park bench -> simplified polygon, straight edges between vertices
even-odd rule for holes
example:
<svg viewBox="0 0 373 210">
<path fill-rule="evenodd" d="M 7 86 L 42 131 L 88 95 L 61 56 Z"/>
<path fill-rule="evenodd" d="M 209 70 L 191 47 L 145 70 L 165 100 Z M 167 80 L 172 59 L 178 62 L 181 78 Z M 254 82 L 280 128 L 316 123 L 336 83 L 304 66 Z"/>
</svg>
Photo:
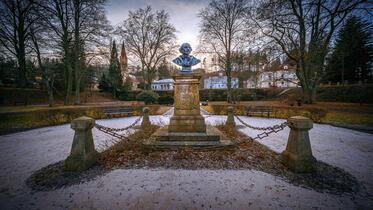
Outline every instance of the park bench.
<svg viewBox="0 0 373 210">
<path fill-rule="evenodd" d="M 13 103 L 14 106 L 20 105 L 24 105 L 24 106 L 28 105 L 28 100 L 15 100 Z"/>
<path fill-rule="evenodd" d="M 245 111 L 247 116 L 255 116 L 253 115 L 257 116 L 258 115 L 263 116 L 267 116 L 269 118 L 272 113 L 274 112 L 272 108 L 270 107 L 253 107 L 250 106 L 246 107 Z"/>
<path fill-rule="evenodd" d="M 108 116 L 111 118 L 114 117 L 131 116 L 132 116 L 133 112 L 133 109 L 130 107 L 124 107 L 126 108 L 120 107 L 112 107 L 108 108 L 104 108 L 103 112 Z"/>
</svg>

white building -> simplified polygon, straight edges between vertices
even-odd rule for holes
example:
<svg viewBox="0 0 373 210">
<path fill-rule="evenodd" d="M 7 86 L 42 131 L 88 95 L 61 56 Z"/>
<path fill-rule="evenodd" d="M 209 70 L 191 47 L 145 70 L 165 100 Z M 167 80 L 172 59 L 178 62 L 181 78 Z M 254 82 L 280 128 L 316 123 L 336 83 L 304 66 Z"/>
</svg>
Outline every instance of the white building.
<svg viewBox="0 0 373 210">
<path fill-rule="evenodd" d="M 227 89 L 228 85 L 227 84 L 227 76 L 224 75 L 223 72 L 213 72 L 215 73 L 211 73 L 204 76 L 203 84 L 203 88 L 206 89 Z M 239 84 L 239 81 L 237 77 L 232 77 L 231 83 L 231 87 L 234 88 L 238 88 Z"/>
<path fill-rule="evenodd" d="M 204 69 L 206 73 L 215 72 L 213 71 L 218 71 L 222 70 L 221 66 L 219 64 L 219 58 L 217 54 L 212 52 L 198 52 L 198 51 L 193 53 L 195 57 L 201 60 L 201 62 L 194 67 Z"/>
<path fill-rule="evenodd" d="M 172 79 L 163 79 L 161 80 L 156 80 L 152 82 L 151 87 L 152 90 L 173 90 L 174 88 L 174 80 Z"/>
<path fill-rule="evenodd" d="M 282 88 L 293 87 L 299 87 L 298 83 L 299 81 L 293 68 L 290 68 L 286 65 L 281 65 L 279 69 L 273 70 L 265 70 L 259 73 L 257 77 L 253 77 L 245 81 L 245 87 L 248 88 L 263 88 L 278 87 Z"/>
<path fill-rule="evenodd" d="M 247 88 L 252 89 L 257 88 L 258 84 L 258 78 L 256 77 L 250 77 L 249 79 L 243 82 L 244 89 L 245 88 Z"/>
</svg>

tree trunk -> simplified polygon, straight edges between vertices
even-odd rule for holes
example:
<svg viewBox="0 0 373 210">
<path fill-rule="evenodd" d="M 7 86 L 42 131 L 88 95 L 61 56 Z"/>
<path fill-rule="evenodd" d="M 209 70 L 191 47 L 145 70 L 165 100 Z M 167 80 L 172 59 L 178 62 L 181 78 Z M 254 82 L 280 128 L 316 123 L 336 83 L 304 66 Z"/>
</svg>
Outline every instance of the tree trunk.
<svg viewBox="0 0 373 210">
<path fill-rule="evenodd" d="M 79 56 L 78 54 L 74 54 L 74 70 L 75 76 L 74 74 L 75 84 L 75 104 L 77 104 L 77 105 L 81 104 L 80 96 L 80 92 L 81 74 L 81 68 Z M 79 51 L 78 47 L 77 49 L 76 47 L 76 51 Z"/>
<path fill-rule="evenodd" d="M 81 79 L 79 78 L 75 78 L 75 82 L 76 80 L 75 85 L 75 104 L 79 105 L 80 103 L 81 105 L 80 94 L 80 83 Z M 77 75 L 78 74 L 74 75 L 77 76 Z"/>
<path fill-rule="evenodd" d="M 304 86 L 302 86 L 303 96 L 304 103 L 308 104 L 312 104 L 316 102 L 316 87 L 312 88 Z"/>
<path fill-rule="evenodd" d="M 32 36 L 31 34 L 32 41 L 34 45 L 36 53 L 39 66 L 40 69 L 42 73 L 42 78 L 47 88 L 48 96 L 48 103 L 49 107 L 55 106 L 54 105 L 54 97 L 53 93 L 54 81 L 54 73 L 48 72 L 42 62 L 40 50 L 38 40 L 35 35 L 35 32 L 32 27 L 31 30 Z"/>
<path fill-rule="evenodd" d="M 228 103 L 232 103 L 232 87 L 231 83 L 232 85 L 231 70 L 231 66 L 230 57 L 227 56 L 226 67 L 227 84 L 227 101 Z"/>
<path fill-rule="evenodd" d="M 228 103 L 232 103 L 232 91 L 231 84 L 232 84 L 231 80 L 231 76 L 229 76 L 231 75 L 227 76 L 227 101 Z"/>
<path fill-rule="evenodd" d="M 48 96 L 48 101 L 49 107 L 53 107 L 54 106 L 54 102 L 53 87 L 54 80 L 53 78 L 49 79 L 51 80 L 50 82 L 48 78 L 47 83 L 47 88 L 48 94 L 49 98 Z"/>
<path fill-rule="evenodd" d="M 19 70 L 19 78 L 18 85 L 23 88 L 26 87 L 27 83 L 27 79 L 26 56 L 26 40 L 25 35 L 26 37 L 25 24 L 25 20 L 23 15 L 21 13 L 20 16 L 18 18 L 19 21 L 17 29 L 18 34 L 17 39 L 18 37 L 18 50 L 16 50 L 18 62 Z"/>
<path fill-rule="evenodd" d="M 116 98 L 117 93 L 116 89 L 117 88 L 113 87 L 113 98 L 116 99 L 117 97 Z"/>
<path fill-rule="evenodd" d="M 80 29 L 80 25 L 81 5 L 82 7 L 80 0 L 75 0 L 74 2 L 73 0 L 74 10 L 74 54 L 73 52 L 74 58 L 74 66 L 75 78 L 74 76 L 75 82 L 75 104 L 79 105 L 81 103 L 80 98 L 80 91 L 81 71 L 81 57 L 80 59 L 81 54 L 81 50 Z"/>
<path fill-rule="evenodd" d="M 18 86 L 23 88 L 26 87 L 27 83 L 26 68 L 27 70 L 26 65 L 25 50 L 24 45 L 22 48 L 21 45 L 23 44 L 20 44 L 20 48 L 18 54 Z"/>
<path fill-rule="evenodd" d="M 148 72 L 147 75 L 147 79 L 146 90 L 151 90 L 152 75 L 151 71 L 150 70 L 146 71 Z"/>
<path fill-rule="evenodd" d="M 70 102 L 70 95 L 71 97 L 73 83 L 72 78 L 72 72 L 73 74 L 71 64 L 67 63 L 66 66 L 66 72 L 67 70 L 66 79 L 66 84 L 67 82 L 65 97 L 64 105 L 68 105 Z"/>
</svg>

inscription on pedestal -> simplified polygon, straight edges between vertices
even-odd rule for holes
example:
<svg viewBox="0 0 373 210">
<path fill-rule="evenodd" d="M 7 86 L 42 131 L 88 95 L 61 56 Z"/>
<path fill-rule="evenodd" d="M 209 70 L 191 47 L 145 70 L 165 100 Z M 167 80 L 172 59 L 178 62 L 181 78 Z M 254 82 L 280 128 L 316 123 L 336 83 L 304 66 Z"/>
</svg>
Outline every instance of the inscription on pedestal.
<svg viewBox="0 0 373 210">
<path fill-rule="evenodd" d="M 175 108 L 174 115 L 170 118 L 169 132 L 206 132 L 206 127 L 204 119 L 200 114 L 199 97 L 199 81 L 202 75 L 195 73 L 186 75 L 184 74 L 174 74 L 175 86 L 174 98 L 175 100 Z"/>
</svg>

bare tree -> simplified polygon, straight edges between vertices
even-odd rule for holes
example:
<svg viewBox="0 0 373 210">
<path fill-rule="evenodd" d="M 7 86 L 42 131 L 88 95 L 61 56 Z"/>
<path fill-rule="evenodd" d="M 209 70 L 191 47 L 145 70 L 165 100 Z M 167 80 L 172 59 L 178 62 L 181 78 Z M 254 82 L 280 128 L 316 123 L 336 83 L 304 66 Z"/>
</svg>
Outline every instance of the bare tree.
<svg viewBox="0 0 373 210">
<path fill-rule="evenodd" d="M 105 31 L 110 31 L 111 28 L 106 18 L 105 13 L 104 6 L 105 0 L 72 0 L 73 18 L 73 32 L 74 36 L 73 47 L 74 78 L 75 82 L 75 104 L 80 104 L 80 89 L 82 77 L 85 75 L 86 63 L 86 49 L 94 47 L 91 45 L 101 44 L 102 37 L 106 35 Z"/>
<path fill-rule="evenodd" d="M 73 74 L 72 57 L 73 33 L 73 29 L 71 25 L 72 19 L 72 5 L 70 0 L 51 0 L 40 3 L 43 9 L 40 11 L 40 15 L 45 23 L 53 32 L 50 37 L 44 37 L 50 40 L 50 45 L 54 48 L 54 52 L 59 52 L 63 62 L 64 70 L 65 96 L 64 103 L 66 105 L 70 103 L 70 96 L 72 92 L 73 84 Z"/>
<path fill-rule="evenodd" d="M 248 36 L 247 36 L 249 27 L 246 24 L 247 22 L 245 18 L 248 7 L 248 0 L 212 0 L 207 7 L 202 10 L 199 14 L 199 16 L 202 20 L 200 33 L 201 35 L 201 40 L 200 40 L 202 47 L 206 51 L 213 52 L 218 55 L 219 61 L 225 71 L 227 78 L 227 86 L 228 90 L 227 99 L 228 103 L 232 101 L 231 81 L 232 63 L 232 59 L 234 51 L 240 51 L 239 48 L 243 48 L 247 40 Z"/>
<path fill-rule="evenodd" d="M 49 0 L 41 3 L 43 9 L 40 14 L 47 26 L 53 31 L 52 38 L 46 37 L 54 48 L 54 51 L 59 51 L 63 61 L 64 66 L 65 94 L 65 104 L 69 104 L 73 89 L 73 85 L 75 85 L 75 103 L 80 105 L 80 94 L 81 78 L 85 75 L 86 71 L 87 56 L 89 56 L 88 60 L 92 60 L 96 53 L 98 53 L 96 47 L 93 45 L 100 45 L 103 36 L 108 35 L 102 31 L 111 31 L 105 15 L 104 8 L 105 0 Z"/>
<path fill-rule="evenodd" d="M 0 0 L 0 12 L 1 16 L 0 21 L 0 42 L 4 48 L 8 50 L 12 56 L 16 58 L 18 65 L 18 77 L 17 75 L 18 86 L 23 87 L 27 86 L 27 80 L 26 55 L 28 51 L 28 47 L 30 39 L 30 27 L 33 23 L 32 14 L 35 8 L 35 2 L 31 0 Z"/>
<path fill-rule="evenodd" d="M 175 48 L 175 41 L 176 37 L 175 34 L 176 30 L 170 22 L 168 13 L 163 10 L 157 11 L 153 11 L 151 7 L 149 6 L 144 9 L 139 9 L 135 11 L 130 11 L 128 17 L 118 29 L 119 35 L 123 37 L 127 50 L 139 60 L 141 64 L 141 68 L 147 85 L 146 88 L 149 89 L 153 78 L 154 78 L 158 65 L 159 66 L 163 59 L 172 54 Z"/>
<path fill-rule="evenodd" d="M 262 34 L 269 38 L 271 42 L 275 43 L 286 56 L 296 64 L 296 73 L 303 91 L 303 95 L 305 103 L 314 103 L 316 100 L 316 89 L 325 73 L 325 59 L 329 52 L 330 44 L 335 32 L 347 16 L 350 14 L 366 1 L 364 0 L 264 0 L 258 5 L 256 16 L 252 19 L 256 24 Z"/>
<path fill-rule="evenodd" d="M 44 65 L 41 46 L 46 44 L 44 39 L 43 39 L 49 31 L 47 27 L 44 26 L 42 21 L 39 20 L 41 19 L 36 19 L 36 21 L 31 25 L 30 30 L 30 35 L 32 43 L 31 47 L 35 54 L 38 65 L 42 78 L 43 81 L 47 89 L 48 95 L 48 103 L 50 107 L 54 106 L 54 87 L 55 75 L 54 68 L 50 68 L 49 61 L 49 59 L 46 59 L 47 65 Z"/>
</svg>

